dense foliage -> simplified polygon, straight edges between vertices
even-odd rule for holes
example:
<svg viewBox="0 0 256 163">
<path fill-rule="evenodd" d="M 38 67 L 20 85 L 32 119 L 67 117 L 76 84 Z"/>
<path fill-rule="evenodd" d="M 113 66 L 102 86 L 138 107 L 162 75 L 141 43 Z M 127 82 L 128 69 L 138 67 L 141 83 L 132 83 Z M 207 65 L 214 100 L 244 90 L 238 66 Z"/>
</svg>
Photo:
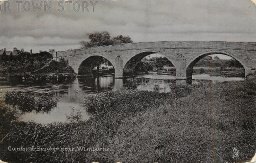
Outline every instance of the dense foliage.
<svg viewBox="0 0 256 163">
<path fill-rule="evenodd" d="M 79 42 L 81 43 L 82 47 L 86 48 L 93 47 L 102 46 L 115 45 L 120 44 L 131 43 L 133 42 L 129 36 L 118 35 L 118 36 L 111 38 L 110 34 L 108 32 L 104 31 L 105 32 L 101 32 L 89 33 L 88 36 L 90 41 L 89 42 L 83 41 Z"/>
<path fill-rule="evenodd" d="M 54 101 L 51 95 L 43 94 L 37 94 L 29 92 L 13 91 L 11 92 L 7 92 L 5 96 L 5 103 L 13 106 L 16 107 L 23 112 L 30 112 L 34 111 L 41 112 L 39 111 L 47 112 L 57 105 L 56 101 Z"/>
<path fill-rule="evenodd" d="M 11 122 L 17 119 L 15 111 L 7 107 L 4 101 L 0 101 L 0 116 L 1 114 L 0 123 L 0 133 L 5 133 L 7 129 L 9 129 L 11 125 Z M 0 140 L 2 139 L 4 134 L 0 134 Z"/>
<path fill-rule="evenodd" d="M 74 70 L 69 66 L 67 61 L 63 59 L 59 61 L 52 60 L 52 54 L 46 52 L 42 52 L 34 54 L 22 51 L 18 51 L 16 56 L 11 54 L 9 55 L 4 54 L 0 56 L 0 76 L 7 79 L 11 84 L 17 84 L 21 83 L 26 84 L 26 83 L 33 84 L 41 84 L 46 82 L 53 83 L 68 82 L 73 80 L 75 76 Z"/>
<path fill-rule="evenodd" d="M 69 66 L 67 61 L 63 59 L 60 59 L 60 61 L 56 61 L 52 60 L 39 69 L 33 72 L 36 73 L 47 73 L 45 74 L 50 73 L 74 73 L 74 70 Z"/>
<path fill-rule="evenodd" d="M 38 69 L 39 69 L 49 62 L 52 58 L 52 56 L 50 53 L 46 52 L 42 52 L 34 54 L 32 54 L 28 52 L 24 52 L 18 51 L 18 54 L 16 55 L 1 55 L 0 64 L 2 70 L 5 74 L 8 73 L 16 74 L 23 73 L 27 73 L 32 72 Z"/>
</svg>

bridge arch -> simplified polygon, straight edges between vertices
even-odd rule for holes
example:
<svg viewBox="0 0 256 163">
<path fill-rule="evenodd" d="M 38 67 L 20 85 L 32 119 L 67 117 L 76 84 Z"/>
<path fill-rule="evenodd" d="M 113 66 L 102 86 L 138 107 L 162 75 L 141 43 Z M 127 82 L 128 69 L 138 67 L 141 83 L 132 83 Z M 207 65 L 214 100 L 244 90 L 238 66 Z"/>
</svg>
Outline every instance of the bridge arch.
<svg viewBox="0 0 256 163">
<path fill-rule="evenodd" d="M 92 55 L 87 57 L 80 60 L 80 62 L 78 66 L 77 64 L 78 68 L 78 74 L 79 76 L 86 75 L 95 76 L 94 71 L 104 70 L 103 69 L 110 73 L 114 74 L 115 72 L 115 65 L 112 61 L 105 57 L 100 55 Z"/>
<path fill-rule="evenodd" d="M 154 54 L 158 54 L 162 56 L 168 60 L 173 66 L 176 70 L 176 65 L 174 60 L 170 59 L 169 57 L 165 55 L 160 52 L 152 51 L 149 51 L 145 52 L 140 52 L 133 55 L 125 61 L 123 65 L 124 65 L 124 69 L 123 72 L 125 77 L 131 70 L 133 72 L 135 68 L 140 62 L 144 57 Z"/>
<path fill-rule="evenodd" d="M 244 78 L 246 78 L 247 74 L 246 69 L 247 71 L 247 67 L 245 62 L 234 55 L 226 52 L 206 52 L 208 53 L 204 53 L 200 54 L 193 58 L 189 61 L 187 63 L 186 67 L 186 71 L 187 83 L 191 84 L 192 82 L 193 67 L 196 65 L 197 61 L 198 62 L 205 57 L 210 55 L 219 54 L 231 57 L 232 58 L 239 62 L 242 66 L 244 70 Z"/>
</svg>

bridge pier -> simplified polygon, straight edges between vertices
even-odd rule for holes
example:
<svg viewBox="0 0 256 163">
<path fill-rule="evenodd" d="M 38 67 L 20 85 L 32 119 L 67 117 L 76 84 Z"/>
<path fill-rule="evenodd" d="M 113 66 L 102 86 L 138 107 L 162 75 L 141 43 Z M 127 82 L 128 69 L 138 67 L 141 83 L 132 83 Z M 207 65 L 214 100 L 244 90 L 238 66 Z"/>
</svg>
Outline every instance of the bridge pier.
<svg viewBox="0 0 256 163">
<path fill-rule="evenodd" d="M 187 78 L 183 79 L 179 78 L 181 79 L 176 79 L 176 85 L 178 86 L 182 86 L 187 85 L 187 79 L 185 79 Z"/>
<path fill-rule="evenodd" d="M 120 79 L 123 78 L 123 68 L 124 70 L 123 62 L 122 58 L 119 56 L 117 56 L 115 60 L 115 77 L 116 79 Z"/>
<path fill-rule="evenodd" d="M 113 90 L 115 91 L 122 90 L 124 86 L 123 85 L 123 79 L 115 79 L 115 81 L 113 82 L 115 82 Z"/>
<path fill-rule="evenodd" d="M 123 77 L 123 69 L 116 69 L 115 72 L 115 78 L 118 79 L 122 79 Z"/>
<path fill-rule="evenodd" d="M 245 68 L 245 78 L 246 78 L 250 75 L 252 75 L 256 73 L 256 68 Z"/>
<path fill-rule="evenodd" d="M 186 67 L 186 60 L 184 59 L 180 59 L 180 61 L 178 62 L 176 62 L 176 85 L 183 85 L 192 84 L 192 74 L 191 70 L 193 71 L 193 69 L 192 69 L 187 70 Z"/>
<path fill-rule="evenodd" d="M 245 68 L 245 80 L 249 81 L 254 80 L 255 80 L 256 72 L 256 68 Z"/>
</svg>

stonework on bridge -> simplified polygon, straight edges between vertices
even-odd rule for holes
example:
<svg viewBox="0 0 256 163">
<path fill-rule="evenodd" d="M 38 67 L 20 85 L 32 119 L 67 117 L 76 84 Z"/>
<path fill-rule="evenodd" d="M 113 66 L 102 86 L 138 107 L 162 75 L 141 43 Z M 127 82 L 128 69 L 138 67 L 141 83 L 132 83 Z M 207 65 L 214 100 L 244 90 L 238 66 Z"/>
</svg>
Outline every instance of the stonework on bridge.
<svg viewBox="0 0 256 163">
<path fill-rule="evenodd" d="M 100 56 L 105 58 L 112 63 L 115 69 L 115 77 L 120 78 L 124 77 L 124 72 L 127 67 L 133 67 L 144 57 L 151 54 L 158 53 L 163 55 L 172 62 L 176 69 L 176 78 L 178 82 L 182 83 L 186 82 L 190 82 L 192 78 L 192 73 L 193 67 L 198 60 L 208 55 L 215 54 L 223 54 L 232 57 L 238 61 L 242 64 L 245 70 L 245 77 L 253 73 L 256 69 L 256 42 L 228 42 L 212 41 L 208 42 L 198 41 L 185 41 L 181 42 L 168 41 L 164 42 L 150 42 L 134 43 L 119 45 L 111 46 L 97 47 L 85 49 L 77 49 L 73 50 L 61 51 L 57 52 L 58 56 L 64 58 L 69 61 L 70 66 L 75 70 L 76 74 L 82 62 L 92 56 Z M 127 66 L 132 63 L 133 65 Z M 128 62 L 132 60 L 134 62 Z"/>
</svg>

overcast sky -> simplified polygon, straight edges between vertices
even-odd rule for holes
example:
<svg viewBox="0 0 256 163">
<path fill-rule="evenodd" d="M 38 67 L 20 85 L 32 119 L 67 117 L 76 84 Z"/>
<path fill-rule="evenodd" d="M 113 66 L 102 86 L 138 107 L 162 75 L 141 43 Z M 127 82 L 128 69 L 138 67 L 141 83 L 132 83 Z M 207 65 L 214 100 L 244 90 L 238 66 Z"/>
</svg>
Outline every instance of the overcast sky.
<svg viewBox="0 0 256 163">
<path fill-rule="evenodd" d="M 20 11 L 18 11 L 17 6 L 12 5 L 6 14 L 3 11 L 3 2 L 1 3 L 0 24 L 0 49 L 5 47 L 9 50 L 15 47 L 19 48 L 24 48 L 25 50 L 34 49 L 33 51 L 54 49 L 59 50 L 64 50 L 72 48 L 79 48 L 79 42 L 87 39 L 87 33 L 98 31 L 108 31 L 113 35 L 120 35 L 118 34 L 128 35 L 136 42 L 167 41 L 188 41 L 192 40 L 219 41 L 256 41 L 256 5 L 250 0 L 98 0 L 93 13 L 93 5 L 88 5 L 84 12 L 80 9 L 75 11 L 72 4 L 67 4 L 62 8 L 58 5 L 54 3 L 48 11 L 23 11 L 28 8 L 29 1 L 20 5 Z M 72 0 L 73 3 L 78 0 Z"/>
</svg>

